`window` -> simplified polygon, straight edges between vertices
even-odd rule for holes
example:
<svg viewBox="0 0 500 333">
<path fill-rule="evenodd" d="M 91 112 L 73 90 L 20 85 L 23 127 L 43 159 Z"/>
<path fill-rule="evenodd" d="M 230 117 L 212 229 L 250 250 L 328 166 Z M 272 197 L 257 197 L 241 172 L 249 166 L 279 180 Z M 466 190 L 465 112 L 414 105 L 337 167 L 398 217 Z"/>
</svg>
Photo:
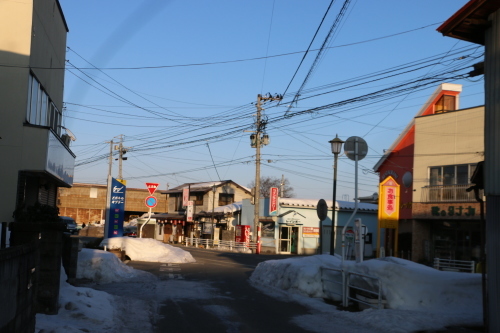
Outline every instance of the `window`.
<svg viewBox="0 0 500 333">
<path fill-rule="evenodd" d="M 477 165 L 478 164 L 462 164 L 460 165 L 437 166 L 429 168 L 429 188 L 426 187 L 428 192 L 424 192 L 428 196 L 423 200 L 436 201 L 468 201 L 472 195 L 468 192 L 465 191 L 470 184 L 470 179 Z"/>
<path fill-rule="evenodd" d="M 193 201 L 194 203 L 194 205 L 199 206 L 203 205 L 203 193 L 192 193 L 190 196 L 190 201 Z"/>
<path fill-rule="evenodd" d="M 455 96 L 447 95 L 443 95 L 437 102 L 435 105 L 435 113 L 441 113 L 449 111 L 453 111 L 456 109 L 455 102 L 456 97 Z"/>
<path fill-rule="evenodd" d="M 438 185 L 465 185 L 470 184 L 470 179 L 475 169 L 477 164 L 465 164 L 461 165 L 455 165 L 432 167 L 429 168 L 429 185 L 433 186 Z"/>
<path fill-rule="evenodd" d="M 183 200 L 182 193 L 175 193 L 169 195 L 169 199 L 172 199 L 174 205 L 173 209 L 176 211 L 178 211 L 182 209 L 182 202 Z"/>
<path fill-rule="evenodd" d="M 234 194 L 220 193 L 219 194 L 219 204 L 217 205 L 222 206 L 232 204 L 234 201 Z"/>
<path fill-rule="evenodd" d="M 49 126 L 58 135 L 60 135 L 61 129 L 61 123 L 62 117 L 61 113 L 57 108 L 39 82 L 32 74 L 29 78 L 28 97 L 26 116 L 26 120 L 29 124 L 43 126 Z"/>
</svg>

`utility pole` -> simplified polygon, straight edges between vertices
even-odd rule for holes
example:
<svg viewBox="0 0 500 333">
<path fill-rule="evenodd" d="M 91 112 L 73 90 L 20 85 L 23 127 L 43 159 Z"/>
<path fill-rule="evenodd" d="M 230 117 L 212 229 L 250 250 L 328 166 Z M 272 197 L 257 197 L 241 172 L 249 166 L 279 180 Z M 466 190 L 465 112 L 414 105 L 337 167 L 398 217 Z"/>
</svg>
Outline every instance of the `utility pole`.
<svg viewBox="0 0 500 333">
<path fill-rule="evenodd" d="M 115 145 L 115 150 L 118 150 L 119 152 L 119 156 L 116 160 L 120 161 L 119 162 L 119 168 L 118 175 L 118 179 L 123 180 L 122 167 L 122 162 L 123 160 L 127 160 L 127 157 L 123 157 L 123 155 L 125 155 L 128 150 L 128 148 L 124 148 L 123 145 L 123 135 L 119 135 L 120 141 L 118 145 L 116 147 Z"/>
<path fill-rule="evenodd" d="M 283 198 L 284 196 L 284 191 L 285 179 L 283 174 L 282 177 L 280 185 L 280 197 Z"/>
<path fill-rule="evenodd" d="M 255 126 L 256 126 L 255 132 L 251 136 L 251 145 L 256 148 L 256 166 L 255 179 L 254 202 L 254 221 L 253 240 L 257 245 L 257 253 L 260 253 L 260 246 L 259 242 L 260 238 L 258 234 L 259 227 L 260 193 L 260 176 L 261 154 L 260 152 L 261 146 L 269 144 L 269 137 L 265 132 L 265 128 L 267 124 L 267 120 L 262 120 L 262 110 L 263 112 L 262 103 L 270 101 L 278 101 L 282 100 L 282 95 L 277 95 L 273 96 L 269 94 L 263 96 L 258 93 L 256 106 L 257 110 Z"/>
<path fill-rule="evenodd" d="M 111 196 L 112 188 L 111 190 L 112 182 L 112 175 L 113 153 L 113 140 L 111 140 L 110 143 L 110 148 L 109 163 L 107 181 L 107 191 L 106 204 L 105 219 L 104 238 L 108 238 L 108 231 L 110 223 L 110 212 L 111 200 Z"/>
</svg>

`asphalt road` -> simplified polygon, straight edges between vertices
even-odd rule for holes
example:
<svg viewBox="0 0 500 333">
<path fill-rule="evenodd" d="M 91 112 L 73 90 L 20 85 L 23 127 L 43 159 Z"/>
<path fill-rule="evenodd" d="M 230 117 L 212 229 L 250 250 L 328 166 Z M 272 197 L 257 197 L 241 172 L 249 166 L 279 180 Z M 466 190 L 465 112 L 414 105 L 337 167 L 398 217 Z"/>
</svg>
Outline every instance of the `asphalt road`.
<svg viewBox="0 0 500 333">
<path fill-rule="evenodd" d="M 296 316 L 308 314 L 310 310 L 297 303 L 281 301 L 265 294 L 256 289 L 249 284 L 248 279 L 255 268 L 262 261 L 274 259 L 283 259 L 287 256 L 243 254 L 193 248 L 185 248 L 196 258 L 196 263 L 174 264 L 165 264 L 145 262 L 129 262 L 129 266 L 152 273 L 167 281 L 165 293 L 170 296 L 159 307 L 160 317 L 156 323 L 156 332 L 217 332 L 244 333 L 257 332 L 261 333 L 270 332 L 308 332 L 289 321 Z"/>
</svg>

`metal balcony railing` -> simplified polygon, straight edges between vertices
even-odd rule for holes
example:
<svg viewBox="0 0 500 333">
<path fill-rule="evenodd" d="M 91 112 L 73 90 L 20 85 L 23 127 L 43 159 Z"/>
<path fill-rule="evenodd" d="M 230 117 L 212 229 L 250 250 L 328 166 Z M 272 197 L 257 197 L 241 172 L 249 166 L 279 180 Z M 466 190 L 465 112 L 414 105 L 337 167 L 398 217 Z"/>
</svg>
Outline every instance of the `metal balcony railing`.
<svg viewBox="0 0 500 333">
<path fill-rule="evenodd" d="M 421 202 L 476 202 L 474 191 L 467 192 L 466 190 L 473 185 L 471 184 L 467 184 L 465 185 L 438 185 L 428 186 L 422 187 Z M 481 198 L 484 194 L 483 190 L 480 190 L 479 194 Z"/>
</svg>

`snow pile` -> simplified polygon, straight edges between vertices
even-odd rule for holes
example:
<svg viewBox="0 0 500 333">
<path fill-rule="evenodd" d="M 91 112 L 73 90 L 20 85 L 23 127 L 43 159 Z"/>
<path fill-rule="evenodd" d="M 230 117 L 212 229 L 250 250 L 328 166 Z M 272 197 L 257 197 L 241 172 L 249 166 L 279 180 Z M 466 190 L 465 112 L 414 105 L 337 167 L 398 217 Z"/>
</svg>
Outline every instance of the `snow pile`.
<svg viewBox="0 0 500 333">
<path fill-rule="evenodd" d="M 270 260 L 259 264 L 251 276 L 250 280 L 257 284 L 270 286 L 290 292 L 297 293 L 310 297 L 320 298 L 324 298 L 327 296 L 323 291 L 321 272 L 321 267 L 328 267 L 333 268 L 340 267 L 341 260 L 340 256 L 319 255 L 308 257 L 291 258 L 276 260 Z"/>
<path fill-rule="evenodd" d="M 147 272 L 136 270 L 122 263 L 115 254 L 100 250 L 84 249 L 79 252 L 78 259 L 77 278 L 83 278 L 91 280 L 97 283 L 105 283 L 116 282 L 134 279 L 146 279 L 154 276 Z"/>
<path fill-rule="evenodd" d="M 106 292 L 95 290 L 91 288 L 75 287 L 66 282 L 67 278 L 63 268 L 61 268 L 61 281 L 59 299 L 60 308 L 56 316 L 52 315 L 36 314 L 36 332 L 42 332 L 62 333 L 101 332 L 120 332 L 120 325 L 115 322 L 115 305 L 116 301 L 114 297 Z"/>
<path fill-rule="evenodd" d="M 409 261 L 392 257 L 380 259 L 374 259 L 358 263 L 351 261 L 345 261 L 343 268 L 348 271 L 380 278 L 383 291 L 383 298 L 387 300 L 387 307 L 391 309 L 421 311 L 433 311 L 443 313 L 465 314 L 482 317 L 481 284 L 481 274 L 476 274 L 438 271 L 432 268 Z M 323 298 L 331 298 L 331 294 L 326 289 L 323 281 L 336 272 L 326 270 L 322 272 L 321 267 L 339 269 L 343 266 L 338 256 L 320 255 L 316 256 L 267 261 L 258 265 L 249 280 L 256 285 L 274 287 L 285 291 L 310 297 Z M 368 290 L 376 290 L 375 280 L 354 278 L 353 282 L 361 285 Z"/>
<path fill-rule="evenodd" d="M 481 313 L 482 305 L 482 292 L 481 275 L 477 274 L 443 271 L 402 259 L 393 257 L 389 257 L 382 259 L 374 259 L 356 264 L 351 264 L 349 271 L 380 277 L 383 288 L 383 293 L 388 303 L 389 307 L 393 309 L 461 313 Z"/>
<path fill-rule="evenodd" d="M 195 262 L 195 260 L 190 253 L 179 248 L 148 238 L 115 237 L 106 239 L 101 242 L 101 246 L 105 246 L 109 249 L 122 249 L 130 259 L 136 261 L 158 262 L 165 263 L 182 263 Z"/>
</svg>

